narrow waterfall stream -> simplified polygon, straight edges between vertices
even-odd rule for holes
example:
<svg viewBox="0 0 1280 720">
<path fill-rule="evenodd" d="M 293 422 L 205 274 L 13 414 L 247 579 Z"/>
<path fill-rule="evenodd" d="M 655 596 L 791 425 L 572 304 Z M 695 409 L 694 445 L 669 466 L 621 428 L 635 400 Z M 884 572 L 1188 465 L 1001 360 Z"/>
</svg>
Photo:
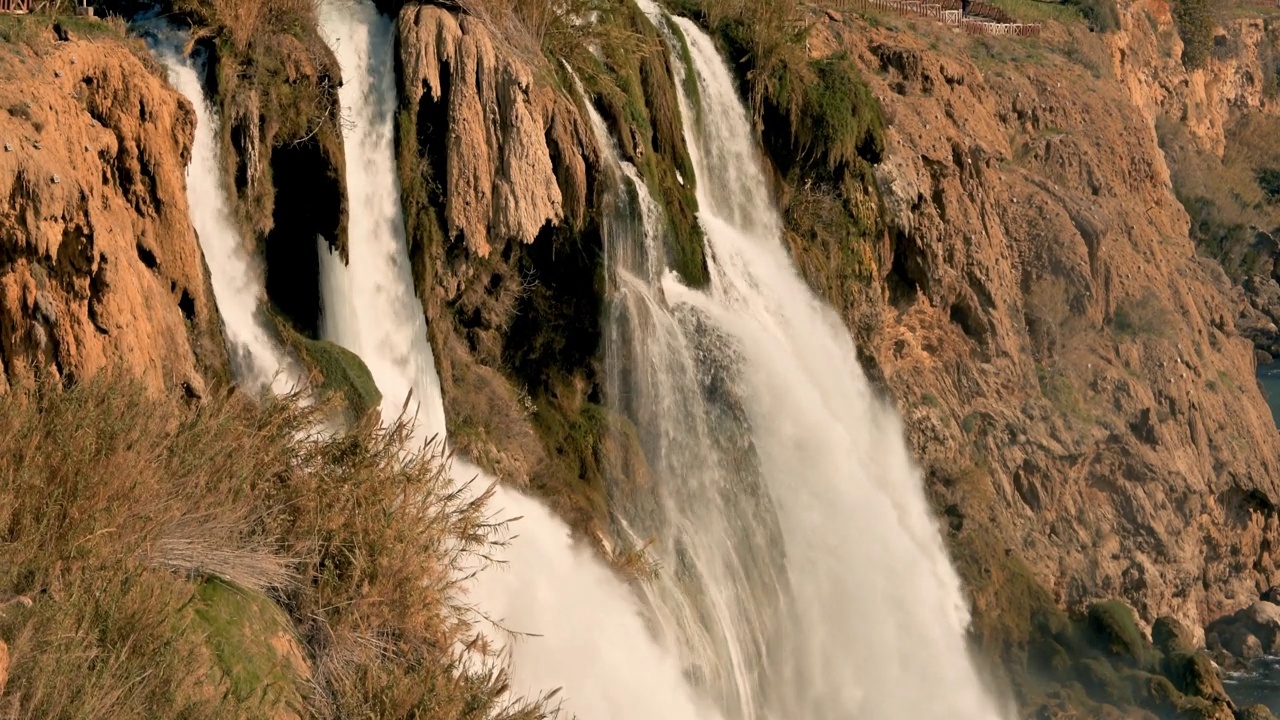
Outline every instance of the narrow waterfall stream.
<svg viewBox="0 0 1280 720">
<path fill-rule="evenodd" d="M 264 325 L 263 305 L 265 298 L 263 274 L 235 227 L 220 173 L 217 118 L 206 99 L 200 79 L 192 61 L 183 55 L 182 42 L 186 37 L 161 27 L 153 43 L 157 55 L 165 65 L 175 87 L 194 105 L 197 121 L 191 161 L 186 175 L 191 218 L 208 268 L 216 302 L 225 326 L 227 346 L 235 375 L 241 383 L 256 390 L 269 387 L 277 393 L 292 391 L 303 376 Z"/>
</svg>

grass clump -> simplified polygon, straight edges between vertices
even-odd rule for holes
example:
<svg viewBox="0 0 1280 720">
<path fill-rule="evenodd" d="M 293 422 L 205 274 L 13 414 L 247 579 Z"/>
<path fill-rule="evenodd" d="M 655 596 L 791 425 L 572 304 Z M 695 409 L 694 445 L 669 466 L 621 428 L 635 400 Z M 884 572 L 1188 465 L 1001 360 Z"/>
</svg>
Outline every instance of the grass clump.
<svg viewBox="0 0 1280 720">
<path fill-rule="evenodd" d="M 1113 312 L 1110 324 L 1117 334 L 1130 338 L 1153 337 L 1167 337 L 1172 330 L 1173 318 L 1169 310 L 1152 291 L 1148 291 L 1142 295 L 1121 300 Z"/>
<path fill-rule="evenodd" d="M 135 380 L 104 376 L 62 391 L 39 390 L 28 396 L 10 395 L 0 405 L 0 597 L 25 596 L 31 603 L 12 603 L 0 617 L 0 637 L 9 645 L 12 661 L 6 695 L 16 716 L 50 718 L 262 718 L 297 702 L 304 717 L 450 718 L 477 717 L 529 720 L 548 716 L 539 704 L 510 703 L 501 666 L 464 662 L 459 647 L 484 648 L 458 583 L 502 538 L 502 525 L 484 514 L 486 495 L 455 488 L 439 453 L 409 454 L 409 427 L 362 422 L 340 437 L 317 434 L 325 409 L 284 399 L 258 404 L 235 392 L 214 391 L 199 408 L 150 394 Z"/>
</svg>

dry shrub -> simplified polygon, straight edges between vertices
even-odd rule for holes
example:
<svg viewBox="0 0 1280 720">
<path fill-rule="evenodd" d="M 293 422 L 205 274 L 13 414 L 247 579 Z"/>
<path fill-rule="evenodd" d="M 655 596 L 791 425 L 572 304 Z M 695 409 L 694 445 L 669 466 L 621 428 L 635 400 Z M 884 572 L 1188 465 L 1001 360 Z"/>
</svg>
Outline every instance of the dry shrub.
<svg viewBox="0 0 1280 720">
<path fill-rule="evenodd" d="M 482 648 L 459 585 L 465 569 L 479 567 L 504 528 L 484 513 L 485 494 L 457 487 L 448 479 L 446 459 L 431 451 L 405 458 L 410 428 L 365 422 L 339 438 L 315 433 L 324 408 L 303 408 L 293 398 L 256 403 L 236 393 L 217 393 L 197 409 L 149 396 L 135 380 L 104 378 L 65 391 L 6 397 L 0 405 L 0 603 L 16 594 L 34 601 L 0 607 L 0 635 L 13 654 L 5 703 L 20 716 L 45 718 L 262 717 L 261 697 L 233 693 L 213 648 L 193 613 L 208 582 L 233 583 L 264 602 L 271 597 L 289 618 L 310 668 L 311 686 L 297 691 L 317 717 L 543 718 L 542 705 L 508 698 L 504 671 L 495 663 L 464 663 L 458 647 Z"/>
<path fill-rule="evenodd" d="M 241 54 L 247 53 L 253 44 L 269 42 L 275 35 L 283 33 L 300 37 L 318 24 L 316 0 L 173 0 L 172 5 L 175 11 L 192 17 L 207 35 L 218 35 L 225 38 Z"/>
</svg>

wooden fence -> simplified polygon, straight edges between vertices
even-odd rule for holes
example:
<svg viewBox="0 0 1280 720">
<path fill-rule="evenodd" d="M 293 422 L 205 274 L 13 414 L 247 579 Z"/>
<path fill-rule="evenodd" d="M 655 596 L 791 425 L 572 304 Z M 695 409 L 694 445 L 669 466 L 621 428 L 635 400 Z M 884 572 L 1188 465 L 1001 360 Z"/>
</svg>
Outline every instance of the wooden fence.
<svg viewBox="0 0 1280 720">
<path fill-rule="evenodd" d="M 877 10 L 934 19 L 951 26 L 959 27 L 969 35 L 981 35 L 1033 37 L 1040 35 L 1042 28 L 1040 23 L 1019 23 L 1000 8 L 980 2 L 972 3 L 967 17 L 962 13 L 960 0 L 942 0 L 938 2 L 927 2 L 923 0 L 845 0 L 841 3 L 842 9 L 862 12 Z M 1280 0 L 1268 0 L 1275 3 Z"/>
<path fill-rule="evenodd" d="M 0 0 L 0 14 L 25 14 L 31 12 L 31 5 L 30 0 Z"/>
</svg>

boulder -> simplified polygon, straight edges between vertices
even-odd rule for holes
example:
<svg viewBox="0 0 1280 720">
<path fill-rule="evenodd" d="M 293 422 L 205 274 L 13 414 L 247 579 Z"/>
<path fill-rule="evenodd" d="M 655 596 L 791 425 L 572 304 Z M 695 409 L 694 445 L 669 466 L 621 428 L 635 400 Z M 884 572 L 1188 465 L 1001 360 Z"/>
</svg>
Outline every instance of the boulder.
<svg viewBox="0 0 1280 720">
<path fill-rule="evenodd" d="M 1176 618 L 1165 616 L 1156 619 L 1152 626 L 1152 640 L 1157 649 L 1166 654 L 1193 652 L 1196 648 L 1193 632 L 1188 627 Z"/>
<path fill-rule="evenodd" d="M 1191 696 L 1202 698 L 1216 704 L 1233 705 L 1223 686 L 1217 668 L 1206 652 L 1180 652 L 1171 654 L 1167 661 L 1169 677 L 1180 691 Z"/>
<path fill-rule="evenodd" d="M 1256 704 L 1236 710 L 1235 720 L 1276 720 L 1274 715 L 1266 705 Z"/>
<path fill-rule="evenodd" d="M 1213 628 L 1206 636 L 1207 644 L 1210 650 L 1218 651 L 1236 659 L 1246 661 L 1259 658 L 1264 654 L 1262 645 L 1258 638 L 1242 627 L 1237 625 Z"/>
<path fill-rule="evenodd" d="M 1253 659 L 1262 655 L 1280 652 L 1280 606 L 1261 599 L 1229 616 L 1216 620 L 1206 629 L 1207 635 L 1216 636 L 1218 645 L 1237 658 Z"/>
</svg>

